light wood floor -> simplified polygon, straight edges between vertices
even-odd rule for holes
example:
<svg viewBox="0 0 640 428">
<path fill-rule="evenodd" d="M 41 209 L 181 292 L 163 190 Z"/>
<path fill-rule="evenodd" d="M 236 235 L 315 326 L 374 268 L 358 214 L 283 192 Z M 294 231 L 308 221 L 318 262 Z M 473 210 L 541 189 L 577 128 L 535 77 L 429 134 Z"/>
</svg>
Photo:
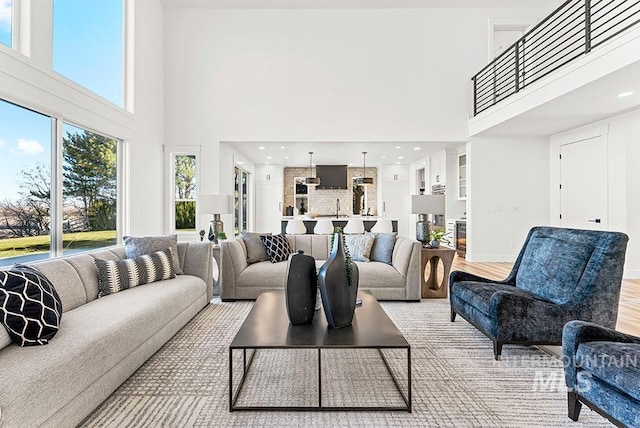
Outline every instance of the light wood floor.
<svg viewBox="0 0 640 428">
<path fill-rule="evenodd" d="M 640 279 L 634 280 L 624 280 L 622 285 L 618 318 L 616 329 L 622 332 L 640 336 Z M 453 264 L 452 270 L 460 270 L 493 279 L 504 279 L 510 272 L 512 267 L 512 263 L 488 263 L 468 262 L 456 255 Z"/>
</svg>

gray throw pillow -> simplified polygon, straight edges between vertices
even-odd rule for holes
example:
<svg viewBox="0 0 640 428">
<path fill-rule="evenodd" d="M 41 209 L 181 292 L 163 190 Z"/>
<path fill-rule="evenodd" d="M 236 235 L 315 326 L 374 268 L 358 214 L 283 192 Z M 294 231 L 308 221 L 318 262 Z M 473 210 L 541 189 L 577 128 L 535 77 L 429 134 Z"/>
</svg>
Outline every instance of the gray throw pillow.
<svg viewBox="0 0 640 428">
<path fill-rule="evenodd" d="M 353 261 L 368 262 L 370 261 L 370 254 L 371 250 L 374 240 L 374 236 L 370 235 L 354 234 L 356 235 L 344 235 L 345 239 L 345 243 L 349 250 L 351 257 Z"/>
<path fill-rule="evenodd" d="M 272 234 L 270 233 L 263 233 L 241 232 L 240 235 L 241 239 L 244 241 L 247 252 L 247 263 L 250 264 L 262 261 L 266 261 L 270 259 L 267 253 L 267 250 L 261 239 L 261 236 L 267 236 Z"/>
<path fill-rule="evenodd" d="M 138 237 L 134 237 L 128 236 L 123 239 L 125 246 L 125 250 L 126 258 L 135 258 L 142 255 L 154 253 L 169 248 L 170 250 L 173 263 L 173 267 L 176 275 L 180 275 L 183 274 L 179 261 L 177 245 L 177 235 L 173 234 L 173 235 Z"/>
<path fill-rule="evenodd" d="M 392 257 L 396 239 L 396 233 L 366 233 L 375 237 L 370 255 L 370 261 L 376 261 L 388 264 L 392 264 Z"/>
</svg>

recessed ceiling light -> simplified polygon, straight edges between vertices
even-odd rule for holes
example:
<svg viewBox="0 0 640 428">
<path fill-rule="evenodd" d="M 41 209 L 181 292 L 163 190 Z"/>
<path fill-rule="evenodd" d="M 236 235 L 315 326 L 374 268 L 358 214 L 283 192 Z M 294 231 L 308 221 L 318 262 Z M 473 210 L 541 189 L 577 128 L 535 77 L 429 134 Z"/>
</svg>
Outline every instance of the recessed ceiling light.
<svg viewBox="0 0 640 428">
<path fill-rule="evenodd" d="M 625 91 L 627 92 L 622 92 L 618 94 L 618 97 L 621 98 L 630 96 L 634 94 L 634 92 L 632 91 Z"/>
<path fill-rule="evenodd" d="M 421 150 L 421 147 L 414 147 L 414 150 L 419 151 L 417 150 Z"/>
<path fill-rule="evenodd" d="M 394 148 L 399 149 L 401 148 L 401 146 L 397 146 Z"/>
<path fill-rule="evenodd" d="M 397 161 L 396 164 L 401 164 L 401 162 Z"/>
<path fill-rule="evenodd" d="M 267 159 L 272 159 L 272 156 L 267 156 Z"/>
<path fill-rule="evenodd" d="M 289 156 L 285 156 L 284 159 L 289 159 Z"/>
<path fill-rule="evenodd" d="M 239 161 L 236 163 L 241 165 L 245 163 L 242 161 Z"/>
<path fill-rule="evenodd" d="M 269 162 L 265 162 L 266 165 L 269 165 L 271 163 Z"/>
<path fill-rule="evenodd" d="M 352 166 L 355 164 L 351 163 L 348 163 L 348 166 Z"/>
<path fill-rule="evenodd" d="M 282 146 L 279 148 L 284 149 L 285 149 L 285 146 Z"/>
<path fill-rule="evenodd" d="M 381 156 L 382 159 L 386 159 L 386 156 Z"/>
<path fill-rule="evenodd" d="M 263 150 L 266 148 L 263 146 L 259 146 L 259 150 Z"/>
<path fill-rule="evenodd" d="M 398 159 L 402 160 L 403 158 L 404 160 L 404 156 L 399 156 Z"/>
</svg>

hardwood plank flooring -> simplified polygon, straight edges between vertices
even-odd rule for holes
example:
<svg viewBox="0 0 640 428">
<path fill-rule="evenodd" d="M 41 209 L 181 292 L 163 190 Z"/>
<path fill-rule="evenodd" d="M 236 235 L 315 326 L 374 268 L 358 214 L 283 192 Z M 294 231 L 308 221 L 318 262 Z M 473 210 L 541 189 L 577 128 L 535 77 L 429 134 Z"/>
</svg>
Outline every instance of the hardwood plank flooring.
<svg viewBox="0 0 640 428">
<path fill-rule="evenodd" d="M 635 335 L 640 337 L 640 279 L 624 279 L 622 285 L 618 317 L 616 329 L 622 332 Z M 512 263 L 492 263 L 468 262 L 463 258 L 456 256 L 453 263 L 452 270 L 460 270 L 492 279 L 504 279 L 510 272 L 512 267 Z"/>
</svg>

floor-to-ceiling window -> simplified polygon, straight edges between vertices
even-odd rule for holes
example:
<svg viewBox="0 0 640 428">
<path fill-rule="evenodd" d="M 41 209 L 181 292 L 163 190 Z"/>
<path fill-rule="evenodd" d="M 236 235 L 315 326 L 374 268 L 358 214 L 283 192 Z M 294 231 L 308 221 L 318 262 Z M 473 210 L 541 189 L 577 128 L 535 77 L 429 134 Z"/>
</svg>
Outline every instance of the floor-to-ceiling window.
<svg viewBox="0 0 640 428">
<path fill-rule="evenodd" d="M 12 46 L 12 31 L 13 27 L 12 23 L 13 19 L 13 7 L 12 0 L 0 0 L 0 43 L 6 45 L 10 47 Z"/>
<path fill-rule="evenodd" d="M 123 0 L 102 0 L 98 1 L 76 0 L 53 0 L 53 70 L 74 81 L 119 106 L 123 106 L 123 21 L 124 7 Z"/>
</svg>

